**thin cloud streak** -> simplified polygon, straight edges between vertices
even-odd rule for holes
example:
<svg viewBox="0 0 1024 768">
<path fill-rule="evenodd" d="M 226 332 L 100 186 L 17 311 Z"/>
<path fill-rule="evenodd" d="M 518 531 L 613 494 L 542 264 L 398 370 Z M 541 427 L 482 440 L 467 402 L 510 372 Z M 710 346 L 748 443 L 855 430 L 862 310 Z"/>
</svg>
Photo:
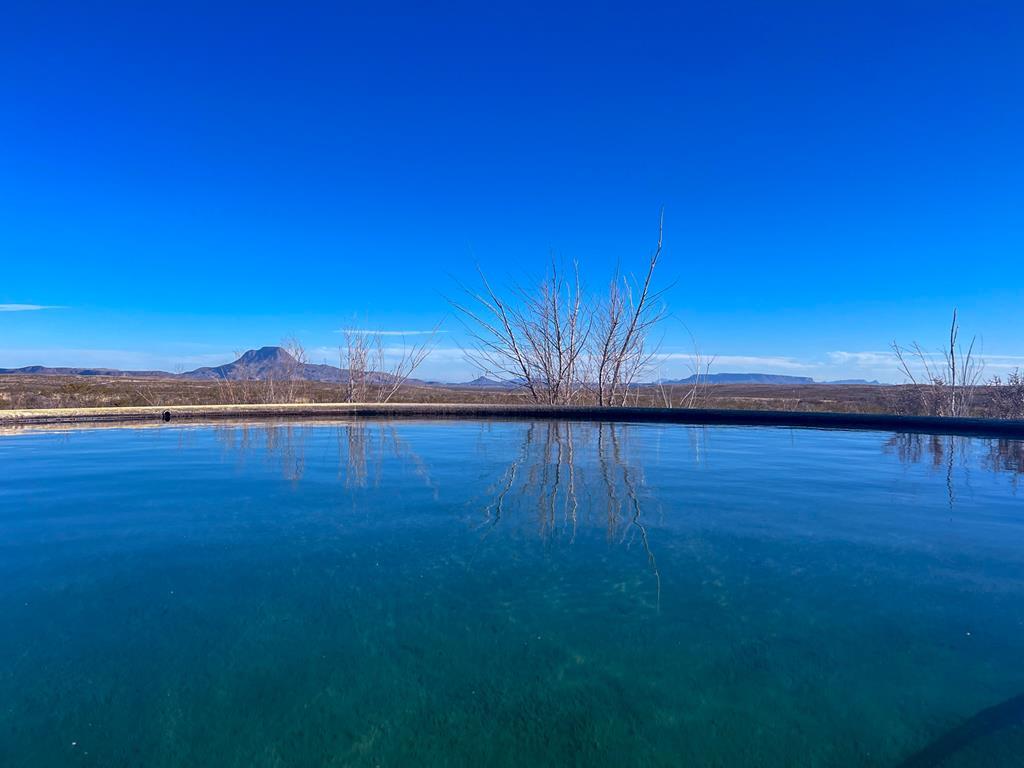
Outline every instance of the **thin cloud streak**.
<svg viewBox="0 0 1024 768">
<path fill-rule="evenodd" d="M 881 366 L 893 366 L 896 361 L 895 355 L 891 352 L 869 351 L 833 351 L 828 353 L 829 360 L 834 364 L 843 365 L 851 365 L 864 367 Z"/>
<path fill-rule="evenodd" d="M 829 360 L 838 364 L 851 364 L 865 366 L 892 365 L 898 360 L 893 352 L 865 351 L 852 352 L 848 351 L 834 351 L 828 353 Z M 976 353 L 976 357 L 987 365 L 1003 365 L 1024 364 L 1024 356 L 1015 355 Z M 928 360 L 942 361 L 945 357 L 945 352 L 940 350 L 934 351 L 922 350 L 921 354 Z M 914 350 L 912 356 L 916 358 L 919 354 Z"/>
<path fill-rule="evenodd" d="M 334 333 L 341 333 L 365 335 L 380 336 L 402 336 L 433 335 L 447 332 L 442 330 L 382 330 L 360 329 L 344 329 L 336 329 Z"/>
<path fill-rule="evenodd" d="M 768 368 L 778 368 L 790 370 L 806 370 L 816 368 L 821 364 L 801 361 L 790 357 L 780 356 L 732 355 L 718 355 L 709 354 L 700 356 L 700 360 L 704 365 L 711 363 L 714 370 L 722 370 L 723 366 L 752 367 L 759 369 Z M 657 353 L 653 359 L 664 362 L 675 361 L 694 362 L 698 360 L 698 356 L 691 353 Z"/>
<path fill-rule="evenodd" d="M 35 311 L 51 309 L 61 309 L 65 307 L 54 305 L 20 304 L 15 304 L 0 304 L 0 312 L 16 312 Z"/>
</svg>

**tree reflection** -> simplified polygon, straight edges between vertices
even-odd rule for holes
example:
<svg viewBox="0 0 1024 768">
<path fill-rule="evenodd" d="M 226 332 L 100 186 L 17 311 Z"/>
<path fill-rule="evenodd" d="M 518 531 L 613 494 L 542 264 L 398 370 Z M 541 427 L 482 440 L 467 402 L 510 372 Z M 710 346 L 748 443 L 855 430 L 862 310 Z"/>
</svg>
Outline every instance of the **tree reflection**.
<svg viewBox="0 0 1024 768">
<path fill-rule="evenodd" d="M 642 548 L 653 576 L 660 601 L 661 579 L 644 515 L 644 477 L 639 465 L 629 461 L 628 441 L 631 429 L 628 425 L 603 423 L 581 428 L 569 422 L 545 421 L 527 424 L 516 456 L 489 490 L 489 499 L 483 506 L 480 526 L 485 538 L 514 510 L 535 515 L 538 535 L 548 542 L 563 538 L 573 544 L 583 523 L 590 522 L 594 513 L 600 512 L 598 520 L 609 543 L 630 547 L 638 543 Z"/>
<path fill-rule="evenodd" d="M 347 488 L 380 487 L 384 476 L 384 466 L 387 459 L 395 459 L 403 461 L 412 467 L 413 473 L 437 494 L 437 490 L 424 461 L 399 434 L 392 422 L 365 422 L 355 421 L 337 426 L 336 434 L 338 449 L 338 475 L 343 478 Z"/>
<path fill-rule="evenodd" d="M 1007 472 L 1012 473 L 1015 484 L 1019 479 L 1020 475 L 1024 474 L 1024 441 L 1001 438 L 988 441 L 987 451 L 984 456 L 984 464 L 987 469 L 997 472 Z"/>
<path fill-rule="evenodd" d="M 302 426 L 269 424 L 234 424 L 214 426 L 214 434 L 226 451 L 233 453 L 240 461 L 262 449 L 262 454 L 278 463 L 283 476 L 289 481 L 297 482 L 303 478 L 306 466 L 305 454 L 306 434 L 307 430 Z"/>
<path fill-rule="evenodd" d="M 513 459 L 501 465 L 496 478 L 473 503 L 472 522 L 485 540 L 507 517 L 514 516 L 514 526 L 526 521 L 546 544 L 561 540 L 573 545 L 584 525 L 600 530 L 609 545 L 641 548 L 654 579 L 660 602 L 661 578 L 650 537 L 644 474 L 628 445 L 632 433 L 630 425 L 604 423 L 582 426 L 562 421 L 546 420 L 518 425 L 502 435 L 513 435 Z M 438 496 L 438 491 L 425 461 L 407 443 L 394 423 L 354 421 L 329 425 L 334 431 L 334 450 L 324 451 L 320 440 L 313 440 L 316 463 L 337 461 L 337 478 L 349 490 L 385 487 L 390 465 L 400 460 L 406 473 L 410 471 Z M 285 479 L 297 484 L 307 472 L 307 442 L 311 432 L 323 433 L 327 425 L 232 424 L 215 426 L 216 439 L 240 462 L 254 455 L 277 466 Z M 483 426 L 484 443 L 488 442 L 494 423 Z M 501 451 L 509 445 L 503 441 Z"/>
<path fill-rule="evenodd" d="M 936 470 L 945 472 L 947 490 L 950 506 L 954 506 L 956 499 L 955 470 L 961 469 L 969 481 L 969 471 L 975 467 L 992 472 L 1009 474 L 1012 485 L 1016 488 L 1024 471 L 1024 441 L 1004 438 L 984 438 L 956 435 L 943 435 L 912 433 L 894 433 L 883 445 L 883 451 L 896 456 L 904 464 L 927 464 Z"/>
<path fill-rule="evenodd" d="M 337 477 L 343 480 L 346 488 L 380 487 L 384 473 L 384 463 L 391 458 L 402 459 L 411 465 L 414 473 L 430 487 L 434 487 L 424 462 L 401 438 L 392 424 L 380 422 L 355 422 L 334 425 L 337 451 Z M 306 449 L 310 431 L 324 429 L 323 425 L 265 424 L 246 424 L 214 425 L 214 433 L 223 447 L 241 462 L 256 454 L 278 465 L 284 478 L 293 482 L 301 481 L 306 471 Z"/>
</svg>

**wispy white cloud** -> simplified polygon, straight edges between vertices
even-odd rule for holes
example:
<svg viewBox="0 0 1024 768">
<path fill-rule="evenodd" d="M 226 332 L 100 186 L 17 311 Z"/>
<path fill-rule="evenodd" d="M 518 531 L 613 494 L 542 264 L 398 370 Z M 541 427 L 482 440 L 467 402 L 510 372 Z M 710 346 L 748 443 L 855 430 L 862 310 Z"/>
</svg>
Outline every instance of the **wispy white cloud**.
<svg viewBox="0 0 1024 768">
<path fill-rule="evenodd" d="M 433 347 L 426 360 L 434 362 L 461 362 L 465 360 L 466 351 L 457 347 Z M 317 346 L 307 351 L 311 361 L 318 362 L 325 361 L 333 365 L 337 365 L 341 351 L 338 347 Z M 409 352 L 409 348 L 401 346 L 383 346 L 382 350 L 386 361 L 398 360 Z"/>
<path fill-rule="evenodd" d="M 13 304 L 0 304 L 0 312 L 14 312 L 35 311 L 51 309 L 60 309 L 65 307 L 53 305 L 21 304 Z"/>
<path fill-rule="evenodd" d="M 429 335 L 447 333 L 443 330 L 383 330 L 342 328 L 335 331 L 337 333 L 382 336 L 406 336 Z"/>
<path fill-rule="evenodd" d="M 848 365 L 864 367 L 898 366 L 898 360 L 894 352 L 868 351 L 834 351 L 827 354 L 830 362 L 837 365 Z M 1002 367 L 1024 365 L 1024 355 L 987 354 L 975 351 L 974 358 L 987 366 Z M 946 358 L 942 350 L 923 350 L 919 355 L 916 351 L 906 355 L 909 362 L 918 361 L 922 355 L 929 362 L 941 362 Z"/>
<path fill-rule="evenodd" d="M 849 365 L 861 367 L 894 366 L 897 362 L 893 352 L 873 351 L 832 351 L 827 354 L 830 362 L 836 365 Z"/>
<path fill-rule="evenodd" d="M 783 356 L 731 355 L 701 355 L 700 360 L 702 365 L 712 364 L 713 370 L 733 372 L 747 372 L 736 370 L 740 368 L 749 368 L 753 372 L 763 372 L 769 369 L 780 369 L 796 371 L 802 371 L 820 367 L 820 364 L 799 360 L 791 357 Z M 654 356 L 656 360 L 663 362 L 681 361 L 687 363 L 697 362 L 698 358 L 692 353 L 660 353 Z"/>
</svg>

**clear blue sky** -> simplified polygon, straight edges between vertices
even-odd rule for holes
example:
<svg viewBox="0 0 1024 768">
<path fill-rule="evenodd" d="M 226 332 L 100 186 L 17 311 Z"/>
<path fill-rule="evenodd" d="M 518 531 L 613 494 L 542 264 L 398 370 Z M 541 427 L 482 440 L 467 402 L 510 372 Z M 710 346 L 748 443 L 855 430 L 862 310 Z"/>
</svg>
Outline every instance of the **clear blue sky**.
<svg viewBox="0 0 1024 768">
<path fill-rule="evenodd" d="M 318 358 L 329 357 L 353 315 L 382 330 L 425 330 L 447 314 L 444 296 L 479 263 L 494 278 L 524 278 L 541 271 L 551 252 L 583 261 L 587 280 L 599 284 L 616 261 L 640 264 L 653 244 L 659 207 L 667 211 L 663 281 L 676 281 L 669 304 L 723 371 L 755 370 L 837 377 L 895 378 L 892 363 L 877 356 L 893 337 L 939 345 L 951 308 L 959 305 L 965 332 L 982 335 L 991 373 L 1024 359 L 1024 2 L 819 2 L 581 5 L 416 4 L 266 3 L 10 3 L 0 29 L 0 304 L 55 307 L 0 312 L 0 366 L 32 364 L 188 368 L 296 334 Z M 458 323 L 449 318 L 428 376 L 464 379 Z M 665 352 L 685 354 L 690 343 L 676 322 L 665 335 Z M 667 373 L 683 372 L 684 361 L 669 360 Z"/>
</svg>

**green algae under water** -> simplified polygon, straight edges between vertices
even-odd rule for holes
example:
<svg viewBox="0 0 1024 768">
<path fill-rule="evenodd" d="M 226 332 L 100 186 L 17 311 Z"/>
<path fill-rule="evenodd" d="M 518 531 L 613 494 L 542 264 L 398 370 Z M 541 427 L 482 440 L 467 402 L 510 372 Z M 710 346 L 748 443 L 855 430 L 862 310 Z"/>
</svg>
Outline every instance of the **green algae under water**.
<svg viewBox="0 0 1024 768">
<path fill-rule="evenodd" d="M 0 437 L 0 766 L 319 766 L 474 765 L 897 766 L 984 710 L 1024 692 L 1024 446 L 1013 441 L 864 432 L 571 423 L 366 421 L 342 423 L 29 432 Z M 1024 725 L 1012 718 L 926 760 L 942 766 L 1020 766 L 1024 749 Z"/>
</svg>

